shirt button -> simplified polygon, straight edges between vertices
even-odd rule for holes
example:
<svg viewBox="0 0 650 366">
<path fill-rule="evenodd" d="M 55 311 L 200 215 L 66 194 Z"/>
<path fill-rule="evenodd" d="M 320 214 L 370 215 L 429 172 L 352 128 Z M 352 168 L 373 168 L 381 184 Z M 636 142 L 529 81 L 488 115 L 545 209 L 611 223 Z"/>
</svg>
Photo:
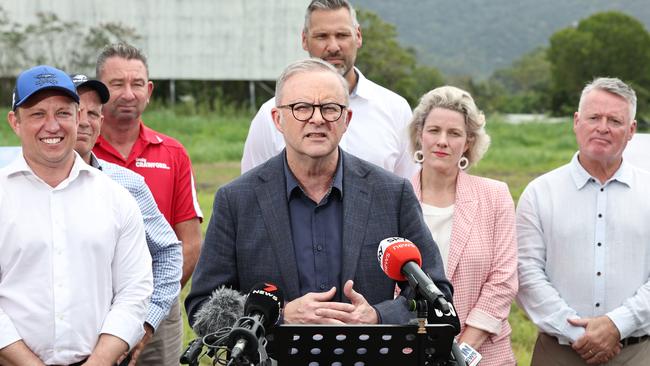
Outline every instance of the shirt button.
<svg viewBox="0 0 650 366">
<path fill-rule="evenodd" d="M 600 219 L 602 216 L 602 214 L 599 213 L 598 216 Z"/>
<path fill-rule="evenodd" d="M 603 192 L 604 190 L 604 188 L 600 188 L 600 191 Z"/>
<path fill-rule="evenodd" d="M 597 245 L 598 246 L 600 246 L 598 247 L 602 246 L 602 243 L 600 242 L 598 242 Z"/>
<path fill-rule="evenodd" d="M 323 290 L 327 287 L 326 286 L 323 282 L 322 284 L 319 285 L 321 286 L 319 286 L 321 290 Z"/>
<path fill-rule="evenodd" d="M 601 276 L 601 272 L 599 270 L 597 273 L 597 276 Z"/>
<path fill-rule="evenodd" d="M 600 303 L 596 303 L 595 306 L 598 307 L 600 306 Z"/>
<path fill-rule="evenodd" d="M 317 251 L 322 251 L 323 248 L 322 245 L 317 245 Z"/>
</svg>

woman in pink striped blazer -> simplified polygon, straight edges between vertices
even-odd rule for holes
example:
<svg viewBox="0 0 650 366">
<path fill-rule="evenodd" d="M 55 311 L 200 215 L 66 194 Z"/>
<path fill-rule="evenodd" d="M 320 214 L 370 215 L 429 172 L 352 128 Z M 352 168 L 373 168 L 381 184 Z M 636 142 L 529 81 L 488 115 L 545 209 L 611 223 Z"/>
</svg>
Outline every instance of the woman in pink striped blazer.
<svg viewBox="0 0 650 366">
<path fill-rule="evenodd" d="M 499 181 L 467 174 L 466 170 L 478 162 L 486 151 L 490 140 L 484 129 L 485 119 L 468 92 L 449 86 L 443 86 L 426 93 L 415 110 L 410 127 L 410 134 L 415 160 L 423 167 L 412 179 L 412 183 L 421 203 L 424 217 L 441 252 L 447 276 L 454 286 L 454 304 L 461 320 L 461 332 L 458 337 L 459 343 L 465 342 L 477 350 L 483 357 L 482 366 L 516 364 L 510 341 L 511 328 L 507 320 L 512 302 L 518 289 L 514 203 L 506 184 Z"/>
</svg>

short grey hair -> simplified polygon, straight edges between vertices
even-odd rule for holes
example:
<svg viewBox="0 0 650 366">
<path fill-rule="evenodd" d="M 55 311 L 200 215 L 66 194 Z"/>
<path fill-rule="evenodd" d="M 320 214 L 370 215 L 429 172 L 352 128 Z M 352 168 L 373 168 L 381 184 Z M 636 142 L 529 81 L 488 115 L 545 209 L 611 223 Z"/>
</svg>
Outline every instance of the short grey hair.
<svg viewBox="0 0 650 366">
<path fill-rule="evenodd" d="M 628 85 L 619 79 L 618 78 L 598 77 L 593 80 L 585 86 L 581 93 L 578 110 L 579 113 L 584 102 L 583 101 L 587 94 L 594 90 L 602 90 L 621 97 L 628 102 L 630 109 L 630 121 L 634 120 L 636 114 L 637 104 L 637 99 L 635 91 Z"/>
<path fill-rule="evenodd" d="M 356 12 L 352 5 L 346 0 L 312 0 L 307 8 L 304 21 L 304 25 L 303 32 L 307 34 L 309 30 L 311 14 L 317 10 L 337 10 L 343 8 L 347 9 L 349 11 L 352 21 L 352 26 L 355 28 L 359 27 L 359 23 L 357 19 Z"/>
<path fill-rule="evenodd" d="M 336 75 L 342 86 L 344 91 L 345 101 L 346 106 L 349 102 L 349 89 L 347 81 L 343 77 L 332 65 L 318 58 L 310 58 L 294 62 L 287 66 L 279 77 L 276 83 L 275 94 L 275 100 L 276 106 L 281 105 L 283 87 L 286 81 L 291 77 L 299 73 L 312 72 L 330 72 Z"/>
<path fill-rule="evenodd" d="M 486 121 L 483 112 L 479 110 L 470 94 L 468 92 L 456 87 L 450 86 L 443 86 L 432 90 L 423 95 L 418 105 L 414 110 L 412 118 L 409 126 L 411 147 L 414 152 L 422 148 L 420 140 L 426 119 L 432 110 L 436 108 L 442 108 L 458 112 L 464 116 L 467 135 L 467 139 L 469 146 L 468 151 L 463 155 L 469 160 L 469 168 L 479 162 L 487 150 L 490 144 L 490 138 L 485 129 L 485 125 Z"/>
<path fill-rule="evenodd" d="M 98 57 L 96 64 L 96 78 L 101 79 L 101 75 L 103 71 L 103 68 L 107 60 L 112 57 L 118 57 L 130 60 L 140 60 L 145 67 L 148 79 L 149 76 L 147 58 L 141 50 L 127 43 L 116 43 L 114 44 L 109 44 L 103 48 Z"/>
</svg>

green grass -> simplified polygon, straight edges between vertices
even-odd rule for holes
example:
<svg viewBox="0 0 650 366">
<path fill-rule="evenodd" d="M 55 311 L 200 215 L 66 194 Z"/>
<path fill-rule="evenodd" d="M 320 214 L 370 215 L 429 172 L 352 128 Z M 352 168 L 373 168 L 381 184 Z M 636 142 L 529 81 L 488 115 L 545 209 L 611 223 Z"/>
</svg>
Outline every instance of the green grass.
<svg viewBox="0 0 650 366">
<path fill-rule="evenodd" d="M 146 124 L 180 141 L 187 149 L 192 159 L 193 164 L 206 163 L 240 161 L 244 143 L 248 131 L 248 126 L 252 117 L 244 115 L 225 117 L 212 114 L 196 115 L 188 115 L 177 113 L 170 109 L 159 109 L 145 113 L 143 118 Z"/>
<path fill-rule="evenodd" d="M 192 159 L 197 184 L 198 198 L 205 217 L 203 224 L 204 232 L 210 217 L 214 193 L 220 186 L 239 176 L 239 162 L 244 141 L 248 131 L 248 125 L 252 116 L 244 115 L 224 117 L 212 114 L 188 115 L 177 113 L 169 109 L 157 109 L 146 112 L 144 119 L 149 126 L 175 138 L 185 145 Z M 572 124 L 568 118 L 565 122 L 553 124 L 537 123 L 514 125 L 502 123 L 497 115 L 489 121 L 487 129 L 492 139 L 491 147 L 482 161 L 472 170 L 472 174 L 486 176 L 507 182 L 516 201 L 529 181 L 545 172 L 568 162 L 577 148 L 572 131 Z M 512 342 L 519 365 L 530 365 L 530 358 L 537 330 L 526 318 L 522 311 L 513 305 L 510 320 L 513 329 Z M 18 145 L 19 141 L 10 129 L 7 123 L 0 123 L 0 145 Z M 185 344 L 195 337 L 185 318 Z M 186 286 L 182 293 L 182 299 L 186 296 L 190 286 Z M 5 116 L 7 110 L 1 111 Z"/>
</svg>

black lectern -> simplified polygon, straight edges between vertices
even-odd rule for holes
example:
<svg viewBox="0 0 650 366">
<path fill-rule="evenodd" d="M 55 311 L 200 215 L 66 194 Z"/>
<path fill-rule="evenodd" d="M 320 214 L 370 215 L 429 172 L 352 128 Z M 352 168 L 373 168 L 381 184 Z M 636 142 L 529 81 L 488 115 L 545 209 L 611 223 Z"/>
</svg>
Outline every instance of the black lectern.
<svg viewBox="0 0 650 366">
<path fill-rule="evenodd" d="M 267 335 L 269 342 L 271 356 L 276 360 L 279 366 L 349 366 L 396 365 L 439 366 L 456 365 L 455 361 L 450 361 L 453 340 L 456 332 L 453 326 L 433 324 L 422 328 L 417 325 L 352 325 L 340 326 L 318 325 L 283 325 L 275 328 L 273 334 Z"/>
</svg>

